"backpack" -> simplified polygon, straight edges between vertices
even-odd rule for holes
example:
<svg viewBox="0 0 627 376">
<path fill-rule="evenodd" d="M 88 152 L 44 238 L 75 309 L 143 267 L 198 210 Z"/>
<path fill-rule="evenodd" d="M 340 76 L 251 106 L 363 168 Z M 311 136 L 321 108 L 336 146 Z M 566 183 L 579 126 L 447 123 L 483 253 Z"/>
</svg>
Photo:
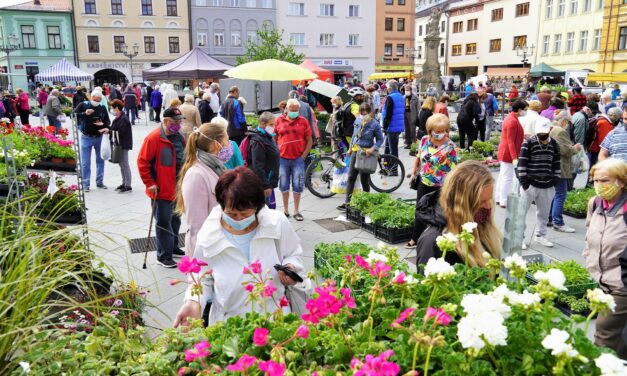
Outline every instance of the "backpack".
<svg viewBox="0 0 627 376">
<path fill-rule="evenodd" d="M 341 108 L 341 122 L 338 126 L 340 135 L 344 137 L 352 136 L 352 131 L 351 134 L 347 134 L 346 130 L 349 128 L 354 129 L 354 123 L 356 119 L 351 110 L 352 104 L 355 102 L 351 100 L 343 105 Z"/>
<path fill-rule="evenodd" d="M 585 131 L 584 144 L 585 149 L 589 149 L 590 147 L 597 138 L 598 134 L 598 125 L 597 125 L 599 117 L 598 116 L 589 120 L 588 125 Z"/>
<path fill-rule="evenodd" d="M 251 144 L 250 136 L 246 136 L 242 141 L 239 146 L 239 149 L 243 159 L 245 167 L 249 167 L 250 163 L 249 162 L 249 152 Z M 265 149 L 265 145 L 261 142 L 257 142 L 263 147 L 261 148 Z"/>
</svg>

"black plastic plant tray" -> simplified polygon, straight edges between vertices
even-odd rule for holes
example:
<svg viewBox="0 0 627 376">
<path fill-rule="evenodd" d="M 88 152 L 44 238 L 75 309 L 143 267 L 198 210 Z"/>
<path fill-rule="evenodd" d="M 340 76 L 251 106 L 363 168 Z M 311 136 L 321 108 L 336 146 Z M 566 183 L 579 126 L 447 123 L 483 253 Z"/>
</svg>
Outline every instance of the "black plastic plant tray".
<svg viewBox="0 0 627 376">
<path fill-rule="evenodd" d="M 412 233 L 413 228 L 411 227 L 401 229 L 385 227 L 381 225 L 377 225 L 375 229 L 375 237 L 381 240 L 390 244 L 395 244 L 407 241 L 411 239 Z"/>
</svg>

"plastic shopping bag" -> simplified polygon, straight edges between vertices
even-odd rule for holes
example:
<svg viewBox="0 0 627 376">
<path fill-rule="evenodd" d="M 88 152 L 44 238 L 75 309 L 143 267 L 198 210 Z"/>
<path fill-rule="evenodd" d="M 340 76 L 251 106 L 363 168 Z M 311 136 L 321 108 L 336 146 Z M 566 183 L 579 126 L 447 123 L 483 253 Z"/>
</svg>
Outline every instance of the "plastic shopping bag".
<svg viewBox="0 0 627 376">
<path fill-rule="evenodd" d="M 577 154 L 577 156 L 579 160 L 578 169 L 576 170 L 578 174 L 583 174 L 588 172 L 590 167 L 590 165 L 588 157 L 582 148 Z"/>
<path fill-rule="evenodd" d="M 350 155 L 344 162 L 345 166 L 335 166 L 333 173 L 333 181 L 331 187 L 331 192 L 338 194 L 346 194 L 346 191 L 348 183 L 348 176 L 350 161 Z M 353 193 L 361 192 L 361 185 L 358 177 L 354 187 Z"/>
<path fill-rule="evenodd" d="M 100 154 L 101 152 L 101 158 L 104 160 L 109 160 L 111 157 L 111 145 L 110 141 L 108 137 L 102 137 Z"/>
</svg>

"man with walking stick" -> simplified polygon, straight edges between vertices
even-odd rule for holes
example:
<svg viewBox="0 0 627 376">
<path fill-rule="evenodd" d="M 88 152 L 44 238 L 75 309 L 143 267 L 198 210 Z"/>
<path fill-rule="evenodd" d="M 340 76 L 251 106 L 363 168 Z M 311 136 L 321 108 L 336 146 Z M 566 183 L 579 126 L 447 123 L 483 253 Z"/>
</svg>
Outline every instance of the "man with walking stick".
<svg viewBox="0 0 627 376">
<path fill-rule="evenodd" d="M 174 268 L 177 264 L 173 260 L 173 256 L 181 257 L 186 254 L 178 246 L 178 237 L 181 221 L 180 216 L 175 213 L 176 191 L 178 176 L 184 160 L 184 140 L 179 132 L 183 116 L 178 108 L 169 108 L 163 114 L 163 120 L 161 126 L 147 135 L 139 152 L 137 163 L 140 176 L 146 187 L 146 194 L 152 200 L 153 213 L 155 221 L 155 232 L 157 240 L 157 263 L 167 268 Z"/>
</svg>

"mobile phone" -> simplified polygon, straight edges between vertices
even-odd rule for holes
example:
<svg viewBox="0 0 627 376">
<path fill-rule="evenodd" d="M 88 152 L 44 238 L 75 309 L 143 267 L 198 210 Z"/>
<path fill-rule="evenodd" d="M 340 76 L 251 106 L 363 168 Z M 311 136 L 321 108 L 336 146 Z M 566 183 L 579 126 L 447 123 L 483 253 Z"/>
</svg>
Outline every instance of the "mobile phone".
<svg viewBox="0 0 627 376">
<path fill-rule="evenodd" d="M 283 265 L 277 264 L 273 267 L 278 271 L 282 271 L 289 277 L 293 280 L 297 282 L 303 282 L 303 278 L 298 275 L 298 274 L 288 267 Z"/>
</svg>

